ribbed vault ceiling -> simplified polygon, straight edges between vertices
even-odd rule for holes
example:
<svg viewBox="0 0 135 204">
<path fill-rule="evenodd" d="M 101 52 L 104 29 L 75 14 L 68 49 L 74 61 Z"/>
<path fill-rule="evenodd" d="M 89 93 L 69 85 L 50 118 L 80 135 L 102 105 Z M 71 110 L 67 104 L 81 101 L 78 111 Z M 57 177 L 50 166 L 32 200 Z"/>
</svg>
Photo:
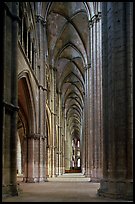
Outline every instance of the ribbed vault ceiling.
<svg viewBox="0 0 135 204">
<path fill-rule="evenodd" d="M 88 51 L 89 51 L 88 28 L 88 19 L 85 6 L 83 2 L 52 2 L 45 5 L 48 10 L 47 19 L 47 28 L 48 50 L 49 62 L 51 66 L 55 67 L 57 71 L 56 74 L 57 91 L 62 94 L 62 103 L 66 110 L 66 114 L 68 126 L 71 134 L 72 138 L 76 137 L 80 137 L 81 124 L 81 120 L 83 112 L 84 102 L 84 82 L 85 84 L 84 77 L 84 67 L 87 63 Z"/>
</svg>

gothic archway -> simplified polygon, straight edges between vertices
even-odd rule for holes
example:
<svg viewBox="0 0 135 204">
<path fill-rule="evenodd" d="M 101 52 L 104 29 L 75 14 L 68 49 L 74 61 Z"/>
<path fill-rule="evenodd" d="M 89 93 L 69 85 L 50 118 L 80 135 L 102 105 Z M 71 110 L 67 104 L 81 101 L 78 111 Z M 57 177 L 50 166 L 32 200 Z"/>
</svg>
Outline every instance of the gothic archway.
<svg viewBox="0 0 135 204">
<path fill-rule="evenodd" d="M 51 131 L 50 127 L 51 123 L 51 114 L 47 105 L 46 106 L 46 144 L 47 142 L 46 146 L 47 150 L 46 151 L 46 173 L 47 177 L 51 177 L 52 175 L 52 144 Z"/>
<path fill-rule="evenodd" d="M 18 144 L 17 142 L 19 148 L 17 154 L 17 158 L 20 157 L 21 157 L 21 162 L 20 167 L 21 173 L 20 171 L 22 178 L 23 176 L 23 181 L 27 181 L 28 173 L 28 159 L 30 152 L 29 146 L 28 144 L 28 140 L 33 132 L 35 128 L 35 115 L 34 101 L 32 97 L 32 93 L 31 82 L 30 82 L 28 74 L 24 73 L 22 73 L 19 75 L 18 86 L 18 104 L 19 108 L 18 119 L 17 140 Z M 17 174 L 18 176 L 20 175 L 18 174 Z M 18 165 L 18 160 L 17 163 Z"/>
</svg>

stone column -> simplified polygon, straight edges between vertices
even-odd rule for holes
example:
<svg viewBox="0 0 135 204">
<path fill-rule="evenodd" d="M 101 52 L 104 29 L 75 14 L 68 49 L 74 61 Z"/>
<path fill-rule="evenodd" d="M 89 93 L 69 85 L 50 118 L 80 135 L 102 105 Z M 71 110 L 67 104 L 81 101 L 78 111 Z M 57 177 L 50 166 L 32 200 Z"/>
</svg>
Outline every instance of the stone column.
<svg viewBox="0 0 135 204">
<path fill-rule="evenodd" d="M 26 55 L 28 58 L 28 39 L 29 41 L 28 36 L 28 31 L 27 29 L 26 38 L 27 36 L 26 41 Z"/>
<path fill-rule="evenodd" d="M 46 77 L 45 54 L 46 33 L 46 23 L 43 19 L 42 16 L 36 16 L 37 30 L 38 30 L 39 44 L 40 49 L 39 50 L 39 64 L 40 68 L 39 79 L 39 127 L 38 134 L 40 134 L 39 141 L 38 146 L 39 144 L 39 161 L 38 176 L 38 180 L 39 182 L 46 181 L 46 160 L 47 155 L 46 150 L 46 96 L 47 92 L 46 85 Z"/>
<path fill-rule="evenodd" d="M 29 40 L 28 44 L 29 42 L 29 53 L 30 51 L 29 60 L 30 64 L 32 65 L 32 47 L 33 35 L 32 31 L 29 31 L 29 34 L 30 36 L 28 40 Z"/>
<path fill-rule="evenodd" d="M 51 98 L 52 96 L 51 101 L 51 115 L 52 119 L 51 117 L 52 125 L 52 151 L 51 156 L 52 154 L 51 159 L 52 164 L 51 167 L 52 165 L 51 173 L 52 171 L 51 176 L 54 177 L 56 176 L 56 69 L 52 67 L 51 68 L 51 75 L 52 79 L 51 90 L 51 95 L 52 93 Z"/>
<path fill-rule="evenodd" d="M 92 32 L 93 36 L 93 43 L 92 41 L 93 47 L 92 51 L 93 53 L 93 62 L 92 66 L 93 70 L 93 169 L 91 171 L 91 178 L 94 182 L 96 180 L 97 174 L 96 176 L 97 165 L 97 161 L 98 157 L 97 153 L 98 149 L 97 146 L 98 148 L 98 129 L 97 112 L 97 32 L 96 34 L 97 30 L 96 16 L 93 16 L 92 22 L 93 24 L 93 34 Z"/>
<path fill-rule="evenodd" d="M 90 21 L 89 27 L 90 49 L 90 54 L 91 68 L 90 68 L 88 73 L 89 81 L 89 86 L 88 90 L 89 94 L 89 102 L 88 106 L 89 114 L 89 133 L 88 133 L 90 140 L 89 142 L 90 166 L 91 171 L 90 174 L 91 181 L 99 181 L 102 175 L 101 170 L 102 158 L 101 154 L 102 150 L 102 143 L 101 145 L 102 138 L 102 134 L 101 130 L 102 126 L 101 119 L 101 113 L 102 109 L 101 98 L 102 87 L 101 80 L 102 73 L 101 72 L 101 66 L 102 62 L 101 55 L 101 49 L 100 51 L 101 45 L 101 36 L 100 38 L 101 32 L 100 28 L 101 22 L 100 12 L 98 14 L 93 16 Z"/>
<path fill-rule="evenodd" d="M 101 13 L 99 13 L 98 18 L 98 35 L 97 39 L 98 39 L 97 45 L 98 53 L 97 60 L 98 58 L 98 113 L 99 127 L 98 132 L 99 130 L 99 159 L 98 166 L 99 164 L 98 173 L 98 180 L 102 178 L 103 176 L 103 111 L 102 94 L 103 90 L 102 83 L 102 22 Z"/>
<path fill-rule="evenodd" d="M 64 163 L 65 159 L 65 145 L 64 134 L 62 134 L 62 161 L 61 174 L 64 174 L 65 172 L 65 161 Z"/>
<path fill-rule="evenodd" d="M 65 158 L 65 108 L 63 104 L 62 105 L 62 100 L 61 102 L 61 128 L 62 126 L 61 131 L 61 174 L 65 173 L 64 156 Z"/>
<path fill-rule="evenodd" d="M 82 128 L 82 133 L 81 148 L 81 169 L 83 174 L 85 174 L 85 164 L 86 158 L 85 160 L 86 150 L 85 152 L 86 138 L 85 140 L 86 136 L 85 129 L 85 125 L 86 117 L 83 117 L 84 119 L 84 124 Z M 86 111 L 85 104 L 84 102 L 84 116 L 85 116 Z"/>
<path fill-rule="evenodd" d="M 66 112 L 67 111 L 65 107 L 64 114 L 65 112 L 65 147 L 64 145 L 65 151 L 64 157 L 65 159 L 65 170 L 70 170 L 70 158 L 71 160 L 69 152 L 70 141 L 69 143 L 70 139 L 68 129 L 67 119 Z"/>
<path fill-rule="evenodd" d="M 17 174 L 20 175 L 22 174 L 22 162 L 21 149 L 21 144 L 18 132 L 17 130 Z"/>
<path fill-rule="evenodd" d="M 93 23 L 91 20 L 89 23 L 89 54 L 89 59 L 90 63 L 88 68 L 89 86 L 89 101 L 88 105 L 89 117 L 89 159 L 90 175 L 90 180 L 91 182 L 92 175 L 92 171 L 94 164 L 93 166 L 94 150 L 94 144 L 93 140 L 94 136 L 94 129 L 93 131 L 94 125 L 93 127 L 94 121 L 94 90 L 94 63 L 93 52 L 94 54 L 93 45 Z"/>
<path fill-rule="evenodd" d="M 30 134 L 26 136 L 25 141 L 26 148 L 25 149 L 25 157 L 26 161 L 24 161 L 25 163 L 25 174 L 23 180 L 24 182 L 28 182 L 32 183 L 35 182 L 34 175 L 34 167 L 35 169 L 36 165 L 34 165 L 34 134 Z M 36 163 L 37 165 L 37 162 Z"/>
<path fill-rule="evenodd" d="M 61 96 L 61 92 L 59 92 L 58 95 L 58 101 L 59 105 L 58 110 L 59 114 L 58 112 L 58 171 L 60 176 L 62 173 L 62 146 L 63 148 L 62 144 L 63 146 L 62 141 L 62 112 L 61 114 L 62 110 L 62 106 L 61 99 L 62 101 Z"/>
<path fill-rule="evenodd" d="M 16 162 L 17 158 L 16 159 L 17 153 L 16 155 L 17 149 L 17 122 L 18 100 L 17 94 L 18 90 L 17 83 L 18 85 L 17 74 L 17 51 L 18 29 L 18 24 L 19 20 L 18 15 L 18 10 L 19 10 L 17 2 L 0 2 L 0 14 L 1 30 L 0 47 L 2 56 L 1 57 L 1 74 L 2 79 L 1 84 L 1 89 L 2 91 L 0 101 L 1 99 L 1 121 L 2 127 L 0 128 L 2 133 L 2 156 L 3 154 L 2 161 L 2 196 L 16 195 L 18 194 L 17 183 L 17 166 Z"/>
<path fill-rule="evenodd" d="M 35 46 L 34 50 L 35 60 L 35 64 L 34 62 L 35 66 L 35 71 L 34 69 L 37 80 L 39 77 L 38 78 L 38 73 L 39 69 L 38 71 L 37 60 L 37 55 L 38 57 L 37 52 L 37 46 Z"/>
<path fill-rule="evenodd" d="M 89 133 L 89 107 L 90 102 L 89 99 L 89 71 L 90 65 L 86 65 L 85 68 L 85 101 L 84 105 L 85 103 L 84 109 L 85 113 L 84 111 L 85 117 L 85 142 L 83 143 L 85 150 L 82 151 L 85 151 L 84 158 L 85 156 L 85 170 L 82 171 L 85 171 L 85 175 L 88 177 L 90 177 L 90 161 L 89 163 L 90 158 L 89 160 L 90 152 L 91 151 L 90 148 L 89 138 L 90 140 Z"/>
<path fill-rule="evenodd" d="M 67 129 L 66 133 L 67 137 L 66 135 L 65 146 L 65 170 L 70 170 L 71 156 L 70 150 L 71 146 L 70 135 L 69 134 L 69 130 L 67 126 L 66 130 Z"/>
<path fill-rule="evenodd" d="M 45 153 L 44 150 L 44 143 L 45 139 L 43 135 L 33 133 L 28 135 L 25 138 L 25 143 L 24 158 L 25 158 L 24 165 L 24 176 L 23 181 L 26 182 L 30 183 L 41 182 L 46 181 L 46 178 L 44 173 L 44 169 L 42 166 L 42 160 L 45 161 L 44 158 Z"/>
<path fill-rule="evenodd" d="M 28 149 L 27 147 L 28 145 L 28 141 L 25 134 L 24 136 L 23 134 L 24 139 L 23 140 L 22 149 L 22 153 L 23 157 L 22 160 L 22 168 L 23 180 L 25 183 L 27 179 L 26 179 L 28 175 L 28 169 L 27 171 L 28 167 L 28 151 L 27 153 Z"/>
<path fill-rule="evenodd" d="M 102 22 L 103 56 L 103 178 L 100 183 L 100 188 L 98 191 L 98 195 L 108 197 L 126 199 L 133 200 L 133 162 L 132 158 L 133 150 L 133 120 L 132 116 L 133 110 L 133 104 L 132 100 L 133 94 L 132 80 L 133 74 L 132 72 L 133 68 L 133 52 L 132 48 L 133 38 L 133 2 L 103 2 L 102 11 Z"/>
</svg>

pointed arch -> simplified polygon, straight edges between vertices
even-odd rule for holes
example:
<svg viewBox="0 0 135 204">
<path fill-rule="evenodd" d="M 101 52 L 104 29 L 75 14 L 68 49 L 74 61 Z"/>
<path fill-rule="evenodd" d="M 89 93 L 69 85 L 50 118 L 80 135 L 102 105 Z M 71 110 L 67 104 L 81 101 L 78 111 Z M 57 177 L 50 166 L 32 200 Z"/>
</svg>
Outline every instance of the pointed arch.
<svg viewBox="0 0 135 204">
<path fill-rule="evenodd" d="M 47 141 L 47 145 L 50 145 L 52 140 L 51 139 L 51 113 L 49 108 L 47 104 L 46 105 L 46 133 Z"/>
<path fill-rule="evenodd" d="M 30 133 L 36 132 L 37 128 L 36 124 L 36 109 L 35 100 L 35 96 L 32 85 L 30 74 L 28 70 L 24 70 L 18 74 L 18 103 L 20 104 L 20 108 L 23 113 L 24 114 L 26 119 L 28 123 Z"/>
</svg>

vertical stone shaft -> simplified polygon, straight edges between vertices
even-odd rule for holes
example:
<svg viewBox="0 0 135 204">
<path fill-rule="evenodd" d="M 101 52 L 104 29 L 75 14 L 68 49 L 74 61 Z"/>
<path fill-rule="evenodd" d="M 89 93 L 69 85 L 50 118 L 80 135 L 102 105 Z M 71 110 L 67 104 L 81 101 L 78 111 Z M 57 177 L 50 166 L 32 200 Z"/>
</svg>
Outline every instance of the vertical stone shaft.
<svg viewBox="0 0 135 204">
<path fill-rule="evenodd" d="M 52 102 L 51 106 L 52 116 L 52 166 L 51 164 L 52 168 L 51 171 L 52 177 L 55 177 L 56 175 L 56 156 L 55 152 L 56 146 L 56 69 L 53 67 L 51 67 L 51 74 L 52 80 L 52 84 L 51 91 L 52 89 L 52 94 L 51 98 L 52 96 L 51 102 Z"/>
<path fill-rule="evenodd" d="M 127 120 L 127 142 L 128 140 L 127 148 L 127 152 L 128 156 L 127 161 L 127 179 L 131 181 L 133 181 L 133 143 L 133 7 L 131 2 L 131 4 L 127 3 L 126 6 L 126 22 L 125 22 L 127 26 L 126 27 L 126 35 L 127 43 L 126 47 L 127 61 L 127 76 L 128 74 L 127 83 L 127 90 L 126 94 L 127 100 L 127 115 L 128 113 Z M 129 188 L 129 192 L 130 194 L 130 190 Z"/>
<path fill-rule="evenodd" d="M 93 45 L 93 30 L 91 22 L 89 22 L 89 41 L 90 49 L 89 47 L 90 57 L 89 55 L 90 60 L 89 77 L 89 142 L 90 140 L 89 148 L 89 152 L 90 156 L 89 160 L 90 166 L 90 178 L 92 177 L 93 161 L 93 56 L 92 58 L 93 52 L 92 53 Z"/>
<path fill-rule="evenodd" d="M 60 176 L 62 173 L 62 120 L 61 122 L 62 118 L 61 119 L 62 115 L 61 114 L 62 110 L 61 97 L 61 93 L 58 93 L 59 106 L 58 111 L 59 109 L 58 120 L 58 158 L 59 156 L 58 162 L 59 160 L 58 165 L 58 170 Z"/>
<path fill-rule="evenodd" d="M 101 167 L 102 161 L 102 147 L 101 143 L 102 139 L 102 135 L 101 128 L 102 128 L 101 117 L 102 106 L 101 101 L 102 85 L 101 80 L 102 75 L 101 68 L 102 63 L 101 50 L 101 30 L 101 17 L 99 12 L 96 19 L 96 33 L 95 31 L 96 39 L 96 88 L 96 104 L 95 109 L 97 127 L 95 128 L 97 129 L 95 137 L 96 137 L 96 167 L 95 171 L 96 179 L 98 182 L 102 175 Z"/>
<path fill-rule="evenodd" d="M 101 56 L 101 52 L 100 48 L 101 42 L 101 33 L 100 28 L 101 22 L 100 13 L 98 13 L 98 14 L 92 17 L 89 23 L 89 29 L 90 49 L 90 58 L 91 66 L 88 73 L 89 77 L 89 83 L 88 87 L 89 97 L 89 103 L 88 107 L 89 111 L 89 131 L 88 135 L 89 139 L 89 152 L 90 156 L 89 160 L 90 166 L 90 176 L 93 181 L 97 181 L 100 179 L 101 175 L 101 164 L 102 156 L 101 158 L 102 147 L 101 142 L 102 138 L 101 125 L 101 107 L 102 109 L 101 98 L 102 87 L 101 80 L 101 65 L 100 65 L 102 61 Z"/>
<path fill-rule="evenodd" d="M 85 120 L 84 118 L 85 122 L 84 133 L 83 150 L 83 157 L 84 161 L 83 159 L 84 171 L 85 175 L 88 176 L 88 113 L 87 109 L 88 105 L 88 68 L 86 64 L 85 69 L 85 95 L 84 108 Z"/>
<path fill-rule="evenodd" d="M 39 146 L 39 181 L 45 181 L 46 179 L 46 105 L 45 107 L 46 101 L 46 74 L 45 57 L 45 46 L 46 28 L 44 20 L 41 17 L 39 21 L 40 41 L 40 66 L 41 70 L 40 75 L 40 79 L 39 84 L 40 84 L 39 88 L 40 96 L 39 94 L 40 100 L 39 98 L 40 104 L 39 102 L 40 116 L 39 114 L 40 119 L 39 128 L 40 126 L 40 131 Z"/>
<path fill-rule="evenodd" d="M 103 19 L 102 18 L 103 24 L 103 89 L 103 132 L 103 146 L 104 150 L 103 155 L 103 162 L 104 166 L 103 173 L 103 178 L 101 182 L 101 186 L 99 190 L 99 195 L 102 195 L 111 197 L 120 198 L 131 199 L 133 195 L 132 166 L 132 141 L 132 132 L 133 124 L 131 112 L 132 112 L 132 68 L 133 57 L 132 48 L 132 41 L 133 37 L 131 34 L 131 29 L 133 21 L 132 17 L 132 2 L 111 2 L 107 3 L 104 3 L 102 11 Z"/>
<path fill-rule="evenodd" d="M 86 136 L 85 131 L 85 125 L 84 126 L 83 124 L 82 133 L 83 135 L 81 139 L 81 165 L 82 173 L 85 174 L 85 144 L 86 142 L 85 137 L 86 139 L 85 134 Z M 84 116 L 86 111 L 85 108 L 85 104 L 84 106 Z M 84 124 L 85 124 L 85 117 L 83 117 L 84 119 Z"/>
<path fill-rule="evenodd" d="M 102 95 L 103 88 L 102 85 L 102 18 L 100 18 L 99 21 L 99 40 L 98 44 L 99 54 L 99 90 L 100 88 L 99 93 L 99 113 L 100 111 L 99 116 L 99 123 L 100 121 L 99 128 L 99 132 L 100 136 L 99 141 L 100 150 L 99 153 L 100 157 L 99 164 L 99 174 L 100 180 L 103 176 L 103 110 Z"/>
<path fill-rule="evenodd" d="M 40 69 L 39 78 L 39 96 L 38 94 L 39 100 L 38 109 L 39 113 L 38 114 L 39 118 L 38 125 L 38 130 L 30 130 L 33 131 L 29 133 L 28 138 L 28 169 L 27 182 L 38 182 L 45 181 L 46 179 L 46 171 L 45 164 L 46 164 L 45 160 L 46 148 L 45 131 L 46 131 L 45 127 L 46 123 L 45 120 L 46 114 L 46 110 L 44 105 L 46 104 L 46 96 L 45 91 L 46 93 L 45 80 L 45 66 L 44 47 L 44 22 L 41 16 L 35 16 L 37 17 L 36 21 L 37 25 L 39 41 L 39 48 L 40 46 L 39 53 L 39 65 Z M 38 131 L 39 132 L 34 132 L 34 131 Z"/>
<path fill-rule="evenodd" d="M 86 132 L 86 156 L 87 154 L 86 159 L 86 173 L 87 177 L 90 177 L 90 164 L 91 150 L 90 145 L 91 147 L 90 134 L 90 121 L 91 123 L 90 118 L 90 100 L 91 100 L 90 96 L 91 98 L 90 93 L 90 72 L 91 66 L 89 63 L 86 67 L 86 85 L 87 87 L 86 92 L 87 90 L 86 97 L 86 103 L 87 101 L 86 105 L 87 103 L 86 108 L 86 119 L 87 123 L 85 124 L 87 125 L 86 129 L 87 127 Z"/>
<path fill-rule="evenodd" d="M 14 2 L 10 2 L 4 3 L 2 1 L 1 6 L 2 12 L 2 18 L 1 20 L 3 24 L 1 25 L 2 37 L 2 50 L 3 54 L 2 61 L 1 66 L 2 64 L 2 72 L 3 82 L 2 86 L 3 90 L 2 95 L 2 131 L 2 140 L 3 146 L 2 150 L 3 158 L 3 163 L 2 167 L 3 175 L 3 195 L 18 195 L 17 189 L 16 178 L 16 162 L 17 140 L 16 136 L 17 128 L 17 123 L 18 99 L 17 95 L 18 91 L 17 84 L 17 43 L 18 35 L 17 37 L 18 29 L 18 20 L 19 22 L 18 13 L 18 4 Z"/>
</svg>

